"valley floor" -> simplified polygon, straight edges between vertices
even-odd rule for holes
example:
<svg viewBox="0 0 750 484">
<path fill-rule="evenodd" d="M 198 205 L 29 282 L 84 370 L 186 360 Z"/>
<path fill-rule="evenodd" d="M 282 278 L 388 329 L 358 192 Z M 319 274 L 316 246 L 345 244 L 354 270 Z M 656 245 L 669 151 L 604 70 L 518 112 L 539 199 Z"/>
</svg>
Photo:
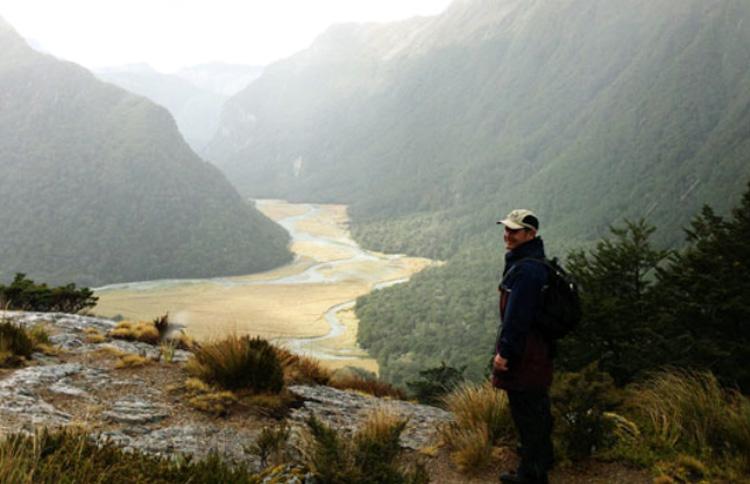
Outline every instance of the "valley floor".
<svg viewBox="0 0 750 484">
<path fill-rule="evenodd" d="M 95 313 L 109 317 L 120 315 L 126 319 L 149 320 L 168 312 L 171 321 L 183 326 L 188 334 L 199 340 L 218 338 L 229 333 L 256 335 L 276 341 L 294 350 L 321 359 L 328 367 L 357 366 L 377 373 L 377 363 L 355 344 L 358 322 L 351 309 L 354 300 L 383 285 L 402 282 L 434 262 L 427 259 L 382 254 L 361 249 L 350 237 L 346 207 L 342 205 L 291 204 L 283 201 L 266 200 L 257 202 L 258 208 L 289 231 L 292 238 L 291 249 L 296 255 L 293 263 L 265 273 L 244 276 L 196 280 L 154 281 L 113 285 L 96 289 L 96 295 L 100 298 Z"/>
</svg>

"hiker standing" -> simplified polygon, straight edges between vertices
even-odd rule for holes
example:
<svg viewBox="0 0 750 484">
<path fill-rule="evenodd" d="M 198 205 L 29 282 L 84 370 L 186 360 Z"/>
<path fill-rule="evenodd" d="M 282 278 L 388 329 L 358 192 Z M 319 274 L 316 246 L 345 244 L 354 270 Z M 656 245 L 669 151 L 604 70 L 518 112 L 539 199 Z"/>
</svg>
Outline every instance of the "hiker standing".
<svg viewBox="0 0 750 484">
<path fill-rule="evenodd" d="M 503 278 L 499 288 L 501 327 L 497 338 L 493 366 L 493 385 L 506 391 L 512 416 L 519 438 L 519 448 L 520 464 L 515 473 L 503 474 L 499 479 L 504 483 L 548 483 L 547 473 L 553 466 L 553 451 L 551 439 L 553 420 L 550 407 L 549 390 L 552 380 L 552 343 L 537 331 L 534 324 L 542 303 L 542 289 L 549 277 L 549 270 L 544 262 L 545 258 L 543 242 L 537 235 L 540 223 L 532 211 L 519 209 L 511 211 L 506 218 L 497 223 L 504 225 L 504 239 L 506 250 Z"/>
</svg>

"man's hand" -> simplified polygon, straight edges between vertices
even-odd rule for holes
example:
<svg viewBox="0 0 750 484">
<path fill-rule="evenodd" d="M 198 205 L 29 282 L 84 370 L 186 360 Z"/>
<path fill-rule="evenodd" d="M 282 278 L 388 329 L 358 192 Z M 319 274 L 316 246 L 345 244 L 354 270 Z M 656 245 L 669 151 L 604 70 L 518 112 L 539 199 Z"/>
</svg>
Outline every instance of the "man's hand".
<svg viewBox="0 0 750 484">
<path fill-rule="evenodd" d="M 508 364 L 507 359 L 506 359 L 502 357 L 498 354 L 496 354 L 493 361 L 493 367 L 495 371 L 499 371 L 501 372 L 508 371 L 507 362 Z"/>
</svg>

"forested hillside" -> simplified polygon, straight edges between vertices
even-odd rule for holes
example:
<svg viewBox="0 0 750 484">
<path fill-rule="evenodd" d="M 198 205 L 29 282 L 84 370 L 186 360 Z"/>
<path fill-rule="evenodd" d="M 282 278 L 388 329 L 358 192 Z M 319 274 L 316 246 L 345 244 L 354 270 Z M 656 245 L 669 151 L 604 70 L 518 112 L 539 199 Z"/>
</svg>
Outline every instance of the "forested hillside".
<svg viewBox="0 0 750 484">
<path fill-rule="evenodd" d="M 174 118 L 183 136 L 193 149 L 197 151 L 203 148 L 214 135 L 218 126 L 222 106 L 228 97 L 199 87 L 175 75 L 163 74 L 144 64 L 139 64 L 98 70 L 94 73 L 103 80 L 114 84 L 130 92 L 143 96 L 168 109 Z"/>
<path fill-rule="evenodd" d="M 216 168 L 198 158 L 182 139 L 169 112 L 147 100 L 100 81 L 83 68 L 33 51 L 6 22 L 0 20 L 0 213 L 0 280 L 10 280 L 16 271 L 53 284 L 75 282 L 88 285 L 159 278 L 212 276 L 260 271 L 290 260 L 285 232 L 244 201 Z"/>
<path fill-rule="evenodd" d="M 496 278 L 502 267 L 501 235 L 493 222 L 513 208 L 528 207 L 538 211 L 547 244 L 557 255 L 596 239 L 625 218 L 646 217 L 657 229 L 653 240 L 662 247 L 682 244 L 682 229 L 706 202 L 723 214 L 738 200 L 750 174 L 750 4 L 741 0 L 565 0 L 557 2 L 508 0 L 458 0 L 440 16 L 383 25 L 334 26 L 304 52 L 267 68 L 263 76 L 226 104 L 221 127 L 208 152 L 240 190 L 251 195 L 350 203 L 355 236 L 371 248 L 448 259 L 448 265 L 420 274 L 407 285 L 381 291 L 359 301 L 360 341 L 377 356 L 385 375 L 396 381 L 443 360 L 455 365 L 468 364 L 471 375 L 479 375 L 492 344 L 496 323 Z"/>
</svg>

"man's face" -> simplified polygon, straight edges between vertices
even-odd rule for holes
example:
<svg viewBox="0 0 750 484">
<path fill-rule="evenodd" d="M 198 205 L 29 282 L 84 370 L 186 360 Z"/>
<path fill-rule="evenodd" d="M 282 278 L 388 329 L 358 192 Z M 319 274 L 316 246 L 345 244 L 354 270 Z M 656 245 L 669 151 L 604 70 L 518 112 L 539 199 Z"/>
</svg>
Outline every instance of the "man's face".
<svg viewBox="0 0 750 484">
<path fill-rule="evenodd" d="M 507 251 L 510 251 L 529 241 L 534 239 L 537 231 L 529 229 L 519 229 L 515 230 L 505 227 L 504 232 L 504 240 Z"/>
</svg>

